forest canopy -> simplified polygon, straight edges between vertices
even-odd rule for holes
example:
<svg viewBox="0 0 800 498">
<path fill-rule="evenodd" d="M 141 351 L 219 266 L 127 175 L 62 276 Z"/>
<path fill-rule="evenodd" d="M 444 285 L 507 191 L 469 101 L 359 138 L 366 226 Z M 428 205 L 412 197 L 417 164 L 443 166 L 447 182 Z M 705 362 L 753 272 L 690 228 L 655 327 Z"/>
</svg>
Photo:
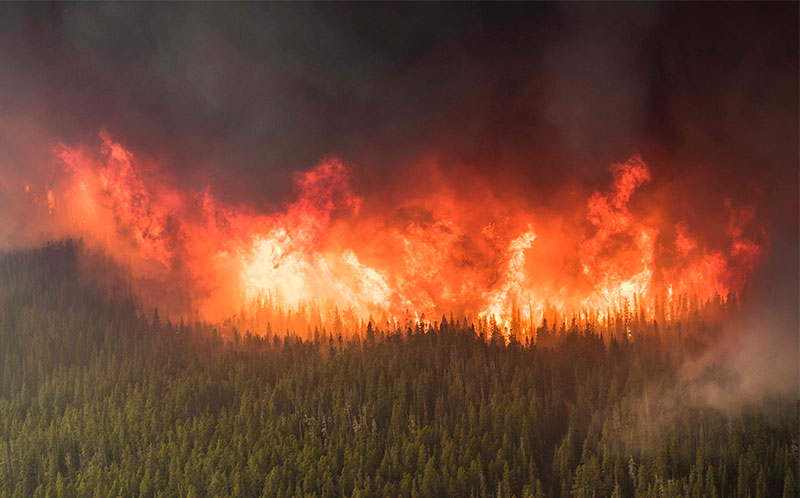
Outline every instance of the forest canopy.
<svg viewBox="0 0 800 498">
<path fill-rule="evenodd" d="M 365 334 L 345 335 L 318 330 L 306 339 L 288 332 L 259 337 L 245 330 L 224 334 L 212 325 L 171 321 L 128 300 L 110 300 L 80 282 L 74 242 L 0 255 L 0 496 L 478 496 L 795 497 L 798 492 L 798 401 L 773 396 L 725 410 L 711 405 L 686 386 L 682 370 L 685 358 L 700 355 L 721 333 L 717 325 L 698 319 L 682 323 L 682 333 L 668 337 L 652 333 L 604 340 L 596 331 L 563 325 L 549 344 L 485 334 L 467 323 L 446 316 L 429 325 L 387 331 L 368 323 Z M 702 374 L 725 386 L 727 371 L 714 366 Z"/>
</svg>

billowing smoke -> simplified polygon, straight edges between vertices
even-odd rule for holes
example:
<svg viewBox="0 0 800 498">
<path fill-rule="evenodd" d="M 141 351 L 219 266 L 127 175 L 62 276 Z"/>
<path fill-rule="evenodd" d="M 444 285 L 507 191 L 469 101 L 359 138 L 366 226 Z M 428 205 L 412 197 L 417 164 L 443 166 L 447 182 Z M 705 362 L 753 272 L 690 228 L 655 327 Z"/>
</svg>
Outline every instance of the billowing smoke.
<svg viewBox="0 0 800 498">
<path fill-rule="evenodd" d="M 795 158 L 797 54 L 792 6 L 622 6 L 613 10 L 595 6 L 517 5 L 488 8 L 478 5 L 379 6 L 333 5 L 152 6 L 108 4 L 5 6 L 3 13 L 1 86 L 4 170 L 33 170 L 47 177 L 52 166 L 45 152 L 57 141 L 72 146 L 96 140 L 101 128 L 138 155 L 150 156 L 188 187 L 208 187 L 223 201 L 245 199 L 260 207 L 273 207 L 290 198 L 293 172 L 309 168 L 333 154 L 354 167 L 359 184 L 368 191 L 397 183 L 420 158 L 435 158 L 451 177 L 469 170 L 505 189 L 514 187 L 544 197 L 556 194 L 567 183 L 598 187 L 606 183 L 605 168 L 638 150 L 658 176 L 674 178 L 689 192 L 702 188 L 708 203 L 757 195 L 760 188 L 790 203 L 794 198 Z"/>
</svg>

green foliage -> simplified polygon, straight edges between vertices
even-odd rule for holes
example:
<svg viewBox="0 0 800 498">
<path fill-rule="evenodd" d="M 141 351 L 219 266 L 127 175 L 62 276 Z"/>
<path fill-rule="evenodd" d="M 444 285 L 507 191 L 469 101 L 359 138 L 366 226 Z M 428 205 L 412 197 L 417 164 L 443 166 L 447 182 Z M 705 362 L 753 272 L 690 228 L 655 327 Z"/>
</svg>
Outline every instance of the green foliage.
<svg viewBox="0 0 800 498">
<path fill-rule="evenodd" d="M 608 496 L 797 496 L 797 406 L 751 407 L 730 415 L 674 396 L 678 365 L 664 342 L 641 340 L 607 345 L 589 331 L 574 331 L 550 348 L 482 340 L 473 329 L 454 322 L 425 331 L 385 331 L 369 328 L 367 340 L 344 340 L 322 331 L 311 341 L 289 336 L 260 338 L 248 333 L 228 343 L 206 324 L 176 325 L 127 303 L 108 303 L 79 286 L 71 244 L 0 258 L 0 496 L 416 496 L 585 497 Z"/>
</svg>

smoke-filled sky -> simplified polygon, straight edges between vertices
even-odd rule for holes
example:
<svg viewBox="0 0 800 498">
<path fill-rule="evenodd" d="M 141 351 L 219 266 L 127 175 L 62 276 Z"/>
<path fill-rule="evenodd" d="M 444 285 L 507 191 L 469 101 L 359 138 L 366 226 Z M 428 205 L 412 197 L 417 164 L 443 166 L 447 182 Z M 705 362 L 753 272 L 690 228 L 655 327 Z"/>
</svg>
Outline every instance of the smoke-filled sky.
<svg viewBox="0 0 800 498">
<path fill-rule="evenodd" d="M 634 5 L 546 4 L 102 4 L 65 4 L 3 5 L 0 17 L 0 57 L 1 161 L 5 168 L 36 168 L 38 145 L 93 141 L 102 127 L 136 153 L 151 155 L 191 187 L 211 186 L 217 196 L 269 205 L 280 203 L 291 190 L 291 174 L 333 154 L 354 167 L 360 188 L 370 191 L 408 174 L 409 165 L 421 157 L 433 157 L 454 175 L 467 170 L 544 195 L 567 182 L 604 183 L 607 165 L 639 150 L 658 176 L 681 178 L 682 186 L 738 196 L 767 195 L 797 225 L 798 11 L 797 3 Z"/>
</svg>

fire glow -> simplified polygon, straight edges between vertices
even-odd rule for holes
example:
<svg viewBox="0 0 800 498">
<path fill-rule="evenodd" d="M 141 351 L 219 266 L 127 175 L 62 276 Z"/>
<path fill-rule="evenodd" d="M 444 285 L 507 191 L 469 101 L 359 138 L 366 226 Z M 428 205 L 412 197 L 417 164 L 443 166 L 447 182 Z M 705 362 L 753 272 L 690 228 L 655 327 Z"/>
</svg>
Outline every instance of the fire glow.
<svg viewBox="0 0 800 498">
<path fill-rule="evenodd" d="M 310 326 L 338 321 L 351 322 L 435 319 L 445 314 L 491 320 L 508 328 L 537 323 L 547 316 L 575 316 L 600 320 L 630 308 L 647 317 L 670 316 L 677 302 L 723 300 L 741 292 L 764 251 L 764 231 L 757 226 L 754 209 L 725 203 L 729 224 L 721 229 L 724 246 L 704 248 L 687 220 L 665 220 L 639 214 L 630 205 L 644 184 L 653 181 L 650 169 L 638 154 L 610 168 L 610 185 L 589 195 L 570 213 L 545 216 L 485 191 L 478 202 L 442 187 L 384 210 L 353 192 L 349 168 L 333 158 L 295 176 L 297 195 L 276 213 L 259 213 L 245 206 L 223 205 L 207 191 L 189 192 L 178 189 L 158 167 L 140 160 L 104 132 L 101 151 L 59 145 L 54 152 L 64 178 L 55 184 L 37 188 L 25 182 L 25 194 L 47 211 L 56 234 L 82 238 L 87 246 L 104 252 L 127 270 L 146 302 L 173 314 L 223 320 L 244 314 L 263 315 L 259 323 L 280 322 L 277 316 L 302 315 Z M 161 296 L 147 299 L 148 289 L 161 288 Z"/>
</svg>

